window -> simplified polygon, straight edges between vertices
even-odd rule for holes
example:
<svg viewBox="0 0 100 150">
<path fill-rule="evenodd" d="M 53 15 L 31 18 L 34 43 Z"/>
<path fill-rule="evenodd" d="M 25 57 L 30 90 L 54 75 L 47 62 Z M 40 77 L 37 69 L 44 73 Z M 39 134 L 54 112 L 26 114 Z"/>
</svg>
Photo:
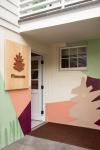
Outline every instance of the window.
<svg viewBox="0 0 100 150">
<path fill-rule="evenodd" d="M 87 47 L 85 46 L 79 46 L 77 47 L 71 47 L 61 48 L 60 51 L 60 69 L 63 70 L 82 70 L 86 69 L 87 65 Z"/>
</svg>

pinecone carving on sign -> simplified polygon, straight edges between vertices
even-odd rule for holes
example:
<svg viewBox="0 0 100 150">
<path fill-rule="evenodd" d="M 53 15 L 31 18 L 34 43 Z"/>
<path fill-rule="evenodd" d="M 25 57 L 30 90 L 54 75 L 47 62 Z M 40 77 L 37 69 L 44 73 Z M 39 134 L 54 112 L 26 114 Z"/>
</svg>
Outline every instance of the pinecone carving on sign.
<svg viewBox="0 0 100 150">
<path fill-rule="evenodd" d="M 13 68 L 18 71 L 20 72 L 24 70 L 24 68 L 25 64 L 23 63 L 24 59 L 23 60 L 21 55 L 20 51 L 18 55 L 16 55 L 16 57 L 14 59 L 15 61 L 13 65 L 14 65 Z"/>
</svg>

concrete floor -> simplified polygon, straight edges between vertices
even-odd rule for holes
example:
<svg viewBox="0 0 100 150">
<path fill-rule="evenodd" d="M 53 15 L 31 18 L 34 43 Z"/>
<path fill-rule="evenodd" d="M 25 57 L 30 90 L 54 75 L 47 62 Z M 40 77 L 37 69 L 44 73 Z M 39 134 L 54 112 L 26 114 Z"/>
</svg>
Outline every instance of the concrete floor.
<svg viewBox="0 0 100 150">
<path fill-rule="evenodd" d="M 38 138 L 30 136 L 26 135 L 28 136 L 26 136 L 20 140 L 1 150 L 89 150 L 84 148 L 79 147 L 66 144 L 58 142 L 53 141 L 40 138 Z"/>
</svg>

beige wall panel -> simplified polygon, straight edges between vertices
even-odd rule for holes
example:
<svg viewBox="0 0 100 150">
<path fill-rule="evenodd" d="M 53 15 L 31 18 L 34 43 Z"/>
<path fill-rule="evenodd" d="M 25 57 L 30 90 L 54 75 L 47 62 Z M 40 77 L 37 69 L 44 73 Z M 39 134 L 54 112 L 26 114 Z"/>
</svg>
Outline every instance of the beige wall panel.
<svg viewBox="0 0 100 150">
<path fill-rule="evenodd" d="M 5 56 L 4 61 L 4 68 L 5 84 L 5 88 L 6 90 L 19 89 L 29 88 L 29 48 L 27 46 L 19 44 L 9 40 L 5 40 L 5 51 L 4 58 Z M 20 60 L 17 59 L 17 61 L 14 60 L 15 57 L 16 59 L 16 55 L 20 55 L 19 54 L 19 52 L 22 57 L 23 61 L 21 62 L 19 61 L 21 61 L 21 57 L 19 56 Z M 17 71 L 15 68 L 14 70 L 14 63 L 16 62 L 19 67 L 17 67 Z M 20 64 L 24 65 L 24 67 L 21 67 L 20 72 L 18 69 L 20 66 Z M 19 66 L 18 64 L 19 62 Z"/>
<path fill-rule="evenodd" d="M 76 104 L 70 111 L 70 115 L 76 118 L 76 119 L 77 120 L 72 123 L 71 122 L 71 126 L 72 124 L 77 126 L 85 126 L 89 128 L 93 128 L 100 129 L 100 127 L 94 124 L 94 122 L 96 122 L 100 116 L 100 112 L 97 109 L 100 104 L 100 101 L 96 101 L 92 102 L 94 99 L 100 95 L 100 90 L 94 91 L 91 92 L 92 88 L 92 86 L 87 87 L 86 84 L 86 80 L 87 79 L 83 78 L 82 77 L 81 82 L 80 86 L 79 86 L 72 90 L 72 93 L 77 95 L 70 100 L 76 102 Z"/>
</svg>

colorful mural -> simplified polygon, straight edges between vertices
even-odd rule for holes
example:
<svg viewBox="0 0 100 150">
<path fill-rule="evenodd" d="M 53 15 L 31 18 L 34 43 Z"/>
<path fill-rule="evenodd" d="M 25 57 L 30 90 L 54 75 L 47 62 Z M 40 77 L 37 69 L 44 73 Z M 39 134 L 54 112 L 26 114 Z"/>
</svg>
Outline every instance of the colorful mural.
<svg viewBox="0 0 100 150">
<path fill-rule="evenodd" d="M 3 77 L 0 74 L 0 149 L 6 146 L 23 137 L 25 134 L 29 134 L 31 131 L 31 90 L 30 88 L 18 90 L 14 90 L 6 91 L 5 88 L 5 80 L 1 78 Z M 19 47 L 17 46 L 17 49 L 16 47 L 16 45 L 19 45 L 21 45 L 14 42 L 14 43 L 15 46 L 12 46 L 13 42 L 10 42 L 12 45 L 11 45 L 14 50 L 18 49 Z M 13 68 L 13 60 L 12 62 L 12 66 L 5 66 L 6 70 L 8 69 L 9 71 L 9 67 Z M 21 81 L 19 78 L 15 80 L 20 84 L 21 84 L 20 81 Z M 15 84 L 16 83 L 11 80 L 10 84 L 15 85 Z M 21 59 L 20 61 L 24 61 L 22 59 L 22 55 L 21 57 L 19 53 L 20 60 Z M 27 58 L 29 53 L 27 49 Z M 11 55 L 11 51 L 10 51 L 9 55 Z M 28 60 L 26 65 L 28 66 Z M 15 56 L 19 59 L 17 55 Z M 24 48 L 23 46 L 23 50 L 24 52 Z M 23 69 L 23 67 L 19 69 Z M 11 73 L 10 70 L 9 73 Z M 6 46 L 5 49 L 7 48 Z M 16 61 L 16 58 L 15 59 Z"/>
<path fill-rule="evenodd" d="M 5 92 L 4 85 L 1 75 L 0 77 L 0 105 L 1 103 L 0 108 L 0 148 L 4 147 L 4 146 L 9 144 L 22 137 L 23 137 L 23 133 L 18 120 L 15 112 L 12 106 L 12 105 L 8 92 Z"/>
<path fill-rule="evenodd" d="M 26 134 L 29 134 L 31 131 L 31 116 L 30 99 L 30 89 L 22 90 L 12 91 L 6 92 L 4 88 L 4 84 L 1 75 L 0 77 L 0 105 L 0 125 L 0 148 L 2 148 L 11 143 L 12 143 L 17 140 L 23 137 L 25 133 Z"/>
<path fill-rule="evenodd" d="M 96 110 L 98 109 L 97 108 L 100 104 L 100 102 L 98 101 L 94 101 L 93 103 L 93 100 L 97 98 L 100 94 L 100 90 L 94 91 L 92 91 L 93 87 L 92 88 L 92 83 L 87 87 L 86 83 L 88 79 L 82 78 L 80 86 L 72 90 L 72 94 L 73 93 L 77 95 L 71 99 L 71 101 L 75 101 L 76 103 L 76 105 L 70 110 L 70 114 L 76 118 L 76 121 L 70 124 L 72 124 L 80 126 L 81 124 L 81 122 L 87 126 L 88 128 L 91 124 L 92 127 L 97 128 L 95 124 L 95 122 L 100 116 L 100 112 Z"/>
<path fill-rule="evenodd" d="M 31 116 L 30 118 L 31 114 L 31 89 L 22 89 L 24 90 L 20 90 L 10 91 L 8 92 L 11 99 L 11 101 L 12 103 L 17 116 L 22 129 L 23 133 L 26 134 L 30 133 L 31 129 Z"/>
<path fill-rule="evenodd" d="M 95 92 L 99 91 L 100 92 L 100 79 L 93 78 L 89 77 L 87 77 L 87 83 L 86 81 L 87 87 L 91 85 L 92 85 L 92 89 L 91 92 L 95 91 Z M 95 99 L 94 98 L 92 102 L 93 102 L 97 103 L 94 101 L 99 101 L 98 104 L 99 102 L 99 106 L 100 104 L 100 93 L 99 94 Z M 99 126 L 100 126 L 100 119 L 96 121 L 95 124 Z M 100 113 L 100 109 L 99 111 L 100 107 L 97 106 L 96 108 L 98 111 L 98 113 Z"/>
<path fill-rule="evenodd" d="M 55 100 L 51 102 L 49 100 L 46 105 L 46 120 L 49 122 L 54 122 L 63 124 L 67 124 L 72 125 L 85 127 L 90 128 L 99 129 L 100 131 L 100 68 L 99 70 L 100 62 L 100 39 L 95 39 L 97 40 L 92 40 L 88 41 L 87 52 L 87 70 L 81 71 L 77 71 L 77 75 L 78 76 L 73 77 L 73 73 L 74 74 L 76 75 L 76 72 L 71 72 L 68 74 L 67 74 L 67 70 L 66 73 L 66 83 L 67 86 L 65 87 L 69 92 L 70 90 L 70 99 L 67 97 L 69 97 L 66 93 L 66 100 L 57 100 L 59 101 Z M 75 86 L 72 87 L 72 83 L 73 84 L 75 83 Z M 77 82 L 71 82 L 73 81 L 73 80 Z M 65 88 L 63 87 L 62 87 L 63 90 Z M 59 74 L 61 75 L 61 71 Z M 65 74 L 63 73 L 62 73 L 63 75 Z M 67 76 L 69 75 L 70 73 L 70 76 Z"/>
<path fill-rule="evenodd" d="M 50 103 L 46 105 L 46 120 L 49 122 L 54 122 L 58 123 L 67 124 L 71 122 L 76 120 L 76 118 L 71 116 L 69 112 L 72 107 L 74 107 L 76 103 L 72 101 L 63 101 L 65 102 L 60 102 Z"/>
<path fill-rule="evenodd" d="M 56 72 L 56 77 L 57 77 L 61 79 L 60 83 L 64 82 L 61 84 L 63 87 L 64 93 L 68 93 L 66 95 L 66 99 L 61 99 L 61 98 L 57 100 L 52 98 L 55 96 L 56 95 L 61 95 L 56 92 L 51 90 L 52 97 L 51 103 L 50 100 L 46 104 L 46 120 L 50 122 L 54 122 L 58 123 L 67 124 L 86 127 L 90 128 L 99 129 L 100 131 L 100 71 L 99 67 L 100 67 L 99 63 L 100 57 L 100 40 L 91 40 L 88 44 L 87 70 L 85 71 L 78 71 L 74 73 L 68 73 L 68 74 L 64 72 L 63 76 L 62 77 L 62 72 Z M 4 82 L 1 76 L 0 77 L 0 130 L 0 148 L 2 148 L 11 143 L 21 138 L 26 134 L 29 134 L 31 131 L 31 90 L 30 88 L 26 89 L 9 91 L 5 91 L 4 86 Z M 58 91 L 62 88 L 59 85 L 59 80 L 57 81 L 58 85 L 56 86 Z M 55 73 L 53 77 L 55 81 L 55 82 L 51 82 L 53 87 L 55 83 L 57 78 L 55 80 Z M 65 82 L 64 78 L 66 78 L 66 83 L 63 83 Z M 59 77 L 57 76 L 59 73 Z"/>
<path fill-rule="evenodd" d="M 18 91 L 14 91 L 6 92 L 4 88 L 4 84 L 1 75 L 0 78 L 0 121 L 0 148 L 2 148 L 7 145 L 23 137 L 25 133 L 26 134 L 29 134 L 31 131 L 31 116 L 30 99 L 30 89 Z"/>
</svg>

